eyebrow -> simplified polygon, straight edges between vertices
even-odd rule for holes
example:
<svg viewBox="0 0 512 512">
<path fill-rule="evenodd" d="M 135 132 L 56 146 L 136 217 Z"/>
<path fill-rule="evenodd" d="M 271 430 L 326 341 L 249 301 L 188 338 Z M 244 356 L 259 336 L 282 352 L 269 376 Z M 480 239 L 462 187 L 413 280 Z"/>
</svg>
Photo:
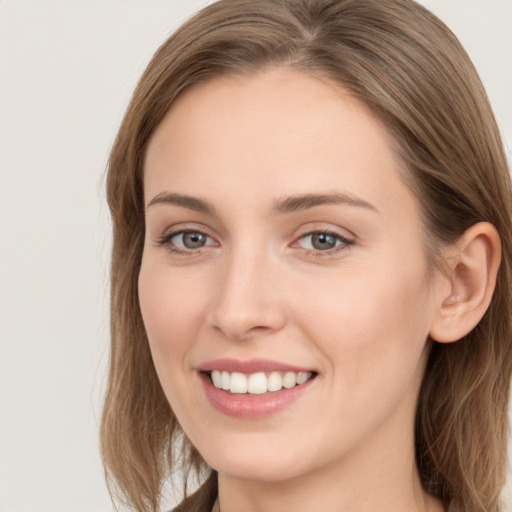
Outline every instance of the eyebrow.
<svg viewBox="0 0 512 512">
<path fill-rule="evenodd" d="M 340 204 L 364 208 L 373 211 L 378 212 L 376 207 L 360 198 L 346 193 L 331 193 L 327 194 L 308 194 L 292 196 L 275 201 L 272 208 L 272 212 L 278 214 L 283 214 L 301 211 L 318 206 L 330 204 Z M 211 204 L 204 200 L 191 196 L 174 193 L 168 193 L 164 192 L 154 197 L 145 208 L 148 208 L 156 204 L 169 204 L 184 208 L 201 213 L 212 215 L 215 213 L 215 208 Z"/>
<path fill-rule="evenodd" d="M 156 196 L 147 204 L 146 209 L 156 204 L 169 204 L 174 205 L 191 210 L 201 213 L 210 214 L 210 215 L 214 214 L 215 210 L 213 206 L 207 202 L 201 199 L 190 196 L 174 193 L 168 193 L 164 192 Z"/>
<path fill-rule="evenodd" d="M 330 204 L 341 204 L 363 208 L 378 212 L 376 207 L 360 198 L 346 193 L 330 193 L 328 194 L 309 194 L 293 196 L 276 201 L 273 206 L 273 211 L 280 214 L 295 212 L 304 210 L 318 206 Z"/>
</svg>

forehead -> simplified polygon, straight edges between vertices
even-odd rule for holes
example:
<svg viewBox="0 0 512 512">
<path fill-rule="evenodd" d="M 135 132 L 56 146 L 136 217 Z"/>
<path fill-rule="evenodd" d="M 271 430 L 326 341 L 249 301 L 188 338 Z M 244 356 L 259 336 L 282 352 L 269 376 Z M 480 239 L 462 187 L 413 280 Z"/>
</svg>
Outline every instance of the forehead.
<svg viewBox="0 0 512 512">
<path fill-rule="evenodd" d="M 155 132 L 148 147 L 145 165 L 145 188 L 146 202 L 157 194 L 168 191 L 194 195 L 215 195 L 216 200 L 229 200 L 229 194 L 234 194 L 248 206 L 257 195 L 260 202 L 268 196 L 269 203 L 279 196 L 338 190 L 362 197 L 377 207 L 401 201 L 403 205 L 415 208 L 414 197 L 402 181 L 388 131 L 366 106 L 356 100 L 338 86 L 288 68 L 275 68 L 247 76 L 227 76 L 193 86 L 178 99 Z"/>
</svg>

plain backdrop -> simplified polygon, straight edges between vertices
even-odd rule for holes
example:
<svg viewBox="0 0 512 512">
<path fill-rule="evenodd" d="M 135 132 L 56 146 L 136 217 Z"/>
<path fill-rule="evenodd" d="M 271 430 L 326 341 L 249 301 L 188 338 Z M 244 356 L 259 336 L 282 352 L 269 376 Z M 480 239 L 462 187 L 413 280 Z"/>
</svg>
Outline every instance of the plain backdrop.
<svg viewBox="0 0 512 512">
<path fill-rule="evenodd" d="M 199 0 L 110 0 L 0 0 L 0 512 L 104 512 L 113 510 L 103 480 L 97 438 L 108 346 L 108 263 L 110 228 L 103 187 L 106 158 L 135 83 L 155 49 L 183 21 L 207 1 Z M 485 83 L 511 156 L 512 136 L 512 0 L 427 0 L 423 1 L 455 31 L 471 55 Z"/>
</svg>

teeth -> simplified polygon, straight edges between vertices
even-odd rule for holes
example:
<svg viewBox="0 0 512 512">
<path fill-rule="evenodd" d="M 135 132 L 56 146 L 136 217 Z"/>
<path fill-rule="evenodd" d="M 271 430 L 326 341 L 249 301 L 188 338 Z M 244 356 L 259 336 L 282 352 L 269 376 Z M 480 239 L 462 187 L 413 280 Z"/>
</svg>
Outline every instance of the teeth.
<svg viewBox="0 0 512 512">
<path fill-rule="evenodd" d="M 247 375 L 237 372 L 230 373 L 226 371 L 221 371 L 215 370 L 211 372 L 211 380 L 216 388 L 225 390 L 235 394 L 244 394 L 248 393 L 257 395 L 281 390 L 283 387 L 289 389 L 297 385 L 305 384 L 312 376 L 312 372 L 290 372 L 282 373 L 274 371 L 269 374 L 262 372 Z"/>
<path fill-rule="evenodd" d="M 253 374 L 249 375 L 248 382 L 248 392 L 252 394 L 262 394 L 267 392 L 267 379 L 265 373 L 260 372 Z"/>
<path fill-rule="evenodd" d="M 246 393 L 248 389 L 248 384 L 246 376 L 244 374 L 235 372 L 236 373 L 232 373 L 230 380 L 230 386 L 229 390 L 233 393 Z"/>
<path fill-rule="evenodd" d="M 281 375 L 277 372 L 271 372 L 267 380 L 267 387 L 268 391 L 272 392 L 273 391 L 279 391 L 282 387 L 282 379 Z"/>
<path fill-rule="evenodd" d="M 308 380 L 310 376 L 308 373 L 309 372 L 299 372 L 297 375 L 297 384 L 299 385 L 304 383 Z"/>
<path fill-rule="evenodd" d="M 284 375 L 283 380 L 283 387 L 289 389 L 295 386 L 297 382 L 297 377 L 295 373 L 291 372 L 288 372 Z"/>
<path fill-rule="evenodd" d="M 222 389 L 222 373 L 218 371 L 214 371 L 211 375 L 212 381 L 215 387 L 220 389 L 221 387 Z"/>
<path fill-rule="evenodd" d="M 230 375 L 227 371 L 223 371 L 221 375 L 221 388 L 224 390 L 229 390 L 230 388 Z"/>
</svg>

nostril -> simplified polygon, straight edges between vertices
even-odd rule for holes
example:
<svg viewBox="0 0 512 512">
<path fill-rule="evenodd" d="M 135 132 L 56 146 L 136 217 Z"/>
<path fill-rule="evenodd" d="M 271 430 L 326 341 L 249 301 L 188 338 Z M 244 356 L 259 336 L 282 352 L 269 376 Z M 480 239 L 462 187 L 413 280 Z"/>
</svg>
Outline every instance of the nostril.
<svg viewBox="0 0 512 512">
<path fill-rule="evenodd" d="M 222 289 L 218 291 L 218 295 L 215 301 L 211 304 L 207 320 L 210 326 L 228 338 L 235 340 L 243 340 L 254 335 L 263 335 L 280 330 L 286 323 L 286 316 L 283 308 L 279 302 L 279 295 L 269 289 L 265 290 L 262 284 L 259 286 L 257 282 L 243 283 L 244 277 L 239 275 L 230 276 L 222 283 Z"/>
<path fill-rule="evenodd" d="M 271 328 L 267 326 L 255 326 L 248 331 L 251 332 L 260 332 L 267 331 L 271 330 Z"/>
<path fill-rule="evenodd" d="M 262 335 L 273 332 L 279 329 L 281 326 L 272 327 L 274 326 L 259 325 L 251 326 L 249 322 L 238 321 L 226 321 L 222 322 L 219 322 L 212 325 L 213 329 L 217 332 L 222 333 L 229 338 L 240 341 L 246 340 L 252 336 Z"/>
</svg>

